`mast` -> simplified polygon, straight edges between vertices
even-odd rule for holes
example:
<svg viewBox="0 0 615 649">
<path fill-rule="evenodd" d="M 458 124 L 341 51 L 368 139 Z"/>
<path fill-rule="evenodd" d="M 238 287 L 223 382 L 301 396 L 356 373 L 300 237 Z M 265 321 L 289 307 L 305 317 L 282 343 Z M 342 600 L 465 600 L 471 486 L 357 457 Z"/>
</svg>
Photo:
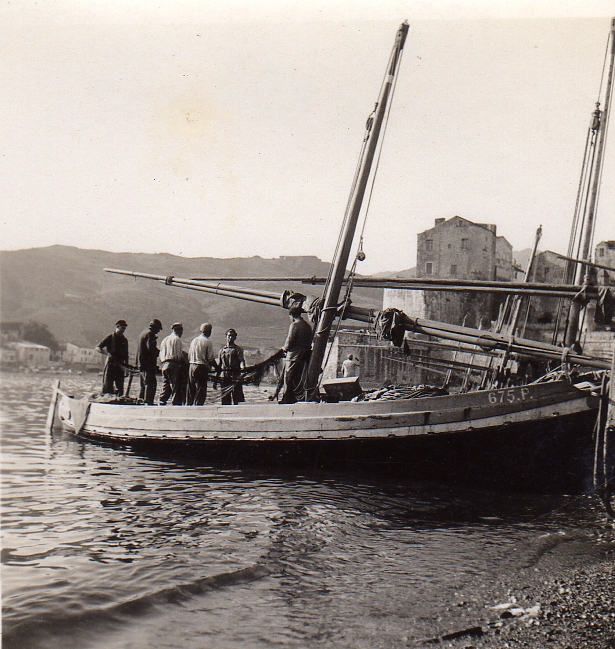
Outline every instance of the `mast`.
<svg viewBox="0 0 615 649">
<path fill-rule="evenodd" d="M 381 130 L 392 93 L 409 26 L 405 21 L 397 32 L 386 75 L 376 107 L 372 125 L 368 119 L 367 146 L 361 161 L 356 183 L 351 193 L 347 215 L 344 221 L 339 245 L 332 263 L 330 278 L 325 288 L 323 299 L 323 307 L 315 329 L 312 352 L 308 368 L 306 387 L 309 398 L 317 387 L 331 327 L 336 315 L 340 293 L 362 204 L 380 137 Z"/>
<path fill-rule="evenodd" d="M 602 166 L 612 90 L 612 86 L 615 61 L 615 18 L 612 18 L 610 35 L 611 43 L 610 60 L 604 102 L 604 109 L 600 111 L 598 101 L 593 117 L 592 128 L 600 131 L 592 181 L 590 199 L 583 237 L 581 256 L 582 261 L 577 268 L 576 283 L 588 284 L 588 279 L 585 273 L 586 264 L 590 256 L 590 247 L 592 242 L 597 202 L 602 172 Z M 583 305 L 581 299 L 573 300 L 570 310 L 568 326 L 566 333 L 565 345 L 570 348 L 576 341 L 578 333 L 580 316 Z"/>
<path fill-rule="evenodd" d="M 524 278 L 524 283 L 529 283 L 537 252 L 538 245 L 542 235 L 542 226 L 539 226 L 536 232 L 534 245 L 528 262 Z M 514 306 L 511 321 L 508 327 L 508 333 L 514 335 L 517 327 L 522 297 L 521 295 L 516 295 L 514 299 Z"/>
</svg>

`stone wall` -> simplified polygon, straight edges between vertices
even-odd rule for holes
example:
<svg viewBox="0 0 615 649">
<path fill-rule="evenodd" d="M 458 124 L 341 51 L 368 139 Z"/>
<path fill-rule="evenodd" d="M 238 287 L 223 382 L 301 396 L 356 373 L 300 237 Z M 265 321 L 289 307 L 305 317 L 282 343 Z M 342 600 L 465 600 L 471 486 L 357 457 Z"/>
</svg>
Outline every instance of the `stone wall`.
<svg viewBox="0 0 615 649">
<path fill-rule="evenodd" d="M 351 354 L 360 361 L 359 377 L 361 386 L 365 389 L 378 387 L 389 384 L 404 385 L 418 385 L 430 381 L 425 370 L 409 362 L 402 349 L 397 348 L 391 343 L 387 341 L 379 341 L 374 333 L 366 330 L 356 329 L 343 329 L 338 332 L 334 340 L 330 342 L 327 351 L 328 357 L 323 376 L 325 380 L 342 376 L 341 363 Z"/>
</svg>

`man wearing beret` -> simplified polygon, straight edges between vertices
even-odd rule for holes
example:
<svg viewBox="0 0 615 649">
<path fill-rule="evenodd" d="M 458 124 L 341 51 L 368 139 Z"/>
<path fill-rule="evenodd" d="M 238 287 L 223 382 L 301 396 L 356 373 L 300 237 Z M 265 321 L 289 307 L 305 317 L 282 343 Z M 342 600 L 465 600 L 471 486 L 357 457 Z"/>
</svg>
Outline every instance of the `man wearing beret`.
<svg viewBox="0 0 615 649">
<path fill-rule="evenodd" d="M 115 331 L 98 344 L 96 348 L 98 352 L 107 356 L 103 373 L 103 379 L 102 394 L 115 394 L 118 396 L 122 396 L 124 392 L 124 378 L 126 367 L 128 364 L 128 342 L 124 335 L 127 325 L 126 320 L 117 320 L 115 327 Z"/>
<path fill-rule="evenodd" d="M 163 384 L 159 399 L 160 405 L 165 405 L 172 394 L 172 405 L 181 405 L 183 401 L 180 388 L 180 375 L 181 365 L 184 361 L 184 354 L 181 339 L 183 332 L 183 325 L 180 323 L 174 323 L 171 328 L 171 334 L 164 338 L 161 343 L 159 355 L 161 364 L 163 380 Z"/>
<path fill-rule="evenodd" d="M 139 339 L 136 357 L 136 364 L 140 372 L 140 399 L 149 405 L 153 405 L 157 386 L 156 370 L 159 351 L 157 347 L 157 335 L 162 329 L 162 325 L 159 319 L 153 319 L 150 323 L 148 328 L 140 334 Z"/>
</svg>

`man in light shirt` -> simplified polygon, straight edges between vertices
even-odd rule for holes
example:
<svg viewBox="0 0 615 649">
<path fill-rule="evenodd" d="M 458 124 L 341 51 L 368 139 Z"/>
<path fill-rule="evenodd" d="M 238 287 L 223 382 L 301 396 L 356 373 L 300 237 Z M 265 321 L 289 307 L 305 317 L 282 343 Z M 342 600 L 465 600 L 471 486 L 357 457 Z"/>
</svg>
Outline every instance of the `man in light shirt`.
<svg viewBox="0 0 615 649">
<path fill-rule="evenodd" d="M 359 369 L 360 365 L 358 359 L 355 359 L 352 354 L 349 354 L 346 360 L 343 361 L 342 366 L 342 371 L 343 377 L 354 377 L 359 375 Z"/>
<path fill-rule="evenodd" d="M 179 385 L 179 377 L 181 365 L 183 361 L 183 346 L 181 341 L 181 337 L 183 333 L 183 325 L 180 323 L 174 323 L 170 335 L 164 338 L 160 346 L 159 359 L 161 363 L 163 380 L 163 384 L 159 399 L 160 405 L 165 405 L 171 395 L 173 405 L 181 405 L 181 395 L 178 389 Z"/>
<path fill-rule="evenodd" d="M 212 325 L 209 323 L 203 323 L 200 328 L 201 334 L 192 340 L 189 350 L 189 381 L 188 388 L 187 405 L 204 405 L 207 394 L 207 380 L 209 371 L 217 368 L 212 342 L 209 340 L 212 330 Z"/>
</svg>

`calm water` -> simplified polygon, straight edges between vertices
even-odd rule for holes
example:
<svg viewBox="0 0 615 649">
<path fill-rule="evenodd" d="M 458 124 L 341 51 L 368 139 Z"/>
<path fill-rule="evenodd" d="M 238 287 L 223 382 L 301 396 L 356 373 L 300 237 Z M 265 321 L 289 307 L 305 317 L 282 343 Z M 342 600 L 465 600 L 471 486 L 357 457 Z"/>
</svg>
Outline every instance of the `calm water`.
<svg viewBox="0 0 615 649">
<path fill-rule="evenodd" d="M 576 537 L 591 546 L 604 523 L 602 509 L 588 496 L 545 497 L 465 491 L 443 486 L 369 480 L 339 475 L 271 476 L 176 464 L 78 440 L 60 431 L 47 440 L 44 429 L 52 381 L 60 377 L 63 387 L 76 394 L 98 389 L 99 377 L 3 373 L 2 380 L 3 539 L 2 554 L 4 647 L 123 648 L 235 648 L 286 647 L 361 648 L 406 646 L 416 640 L 483 623 L 499 589 L 504 599 L 509 575 L 527 567 L 549 540 Z"/>
</svg>

